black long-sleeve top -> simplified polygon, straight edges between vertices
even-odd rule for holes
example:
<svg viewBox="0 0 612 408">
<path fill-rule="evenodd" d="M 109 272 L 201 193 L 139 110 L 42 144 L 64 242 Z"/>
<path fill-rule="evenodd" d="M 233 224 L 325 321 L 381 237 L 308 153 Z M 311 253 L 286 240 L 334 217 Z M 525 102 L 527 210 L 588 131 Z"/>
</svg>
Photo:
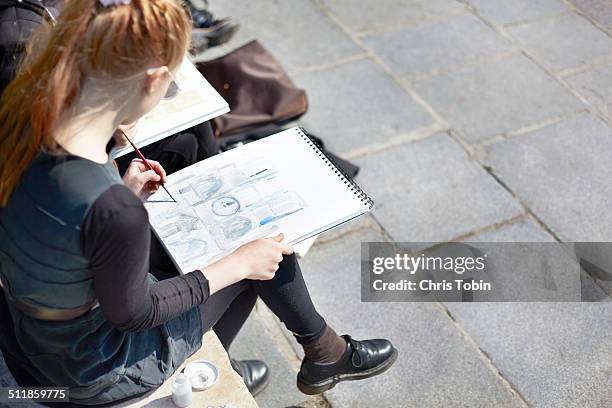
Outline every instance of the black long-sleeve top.
<svg viewBox="0 0 612 408">
<path fill-rule="evenodd" d="M 156 282 L 151 279 L 149 273 L 149 257 L 151 233 L 148 221 L 148 214 L 141 201 L 125 185 L 115 185 L 100 195 L 90 208 L 81 226 L 81 244 L 83 253 L 89 261 L 94 275 L 94 289 L 103 313 L 110 323 L 123 331 L 137 331 L 157 326 L 201 304 L 209 295 L 208 281 L 200 270 Z"/>
</svg>

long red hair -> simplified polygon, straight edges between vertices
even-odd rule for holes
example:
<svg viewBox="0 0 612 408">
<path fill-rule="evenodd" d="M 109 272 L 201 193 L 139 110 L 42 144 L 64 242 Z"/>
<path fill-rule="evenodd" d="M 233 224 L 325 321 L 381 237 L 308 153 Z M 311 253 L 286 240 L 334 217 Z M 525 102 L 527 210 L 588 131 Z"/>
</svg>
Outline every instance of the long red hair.
<svg viewBox="0 0 612 408">
<path fill-rule="evenodd" d="M 52 29 L 42 27 L 39 33 L 33 36 L 28 47 L 30 53 L 16 77 L 5 90 L 0 100 L 0 206 L 5 206 L 25 170 L 34 158 L 42 149 L 53 151 L 58 148 L 52 136 L 61 116 L 73 103 L 78 95 L 83 79 L 89 75 L 104 76 L 118 80 L 129 77 L 148 68 L 161 65 L 172 67 L 178 66 L 187 50 L 191 35 L 191 23 L 187 13 L 177 0 L 131 0 L 130 4 L 105 7 L 97 0 L 69 0 Z"/>
</svg>

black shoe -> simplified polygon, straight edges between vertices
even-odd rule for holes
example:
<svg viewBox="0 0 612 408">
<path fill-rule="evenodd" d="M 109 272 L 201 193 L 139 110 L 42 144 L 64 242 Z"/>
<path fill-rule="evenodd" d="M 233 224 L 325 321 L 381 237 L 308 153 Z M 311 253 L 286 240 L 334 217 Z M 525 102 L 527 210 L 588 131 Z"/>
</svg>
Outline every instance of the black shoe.
<svg viewBox="0 0 612 408">
<path fill-rule="evenodd" d="M 378 375 L 390 368 L 397 358 L 397 351 L 389 341 L 384 339 L 376 339 L 360 341 L 354 340 L 348 335 L 343 335 L 347 343 L 347 348 L 344 354 L 336 363 L 324 364 L 314 362 L 305 358 L 302 362 L 301 369 L 297 376 L 297 385 L 300 391 L 308 395 L 319 394 L 332 388 L 339 382 L 343 381 L 364 379 Z"/>
<path fill-rule="evenodd" d="M 233 18 L 229 17 L 221 19 L 216 19 L 212 13 L 205 9 L 198 9 L 191 5 L 190 7 L 193 23 L 193 37 L 199 41 L 206 39 L 208 47 L 212 47 L 224 44 L 232 38 L 238 30 L 240 26 Z"/>
<path fill-rule="evenodd" d="M 263 361 L 257 360 L 242 360 L 242 361 L 231 359 L 231 364 L 234 369 L 243 379 L 248 389 L 253 396 L 255 396 L 261 392 L 268 384 L 270 379 L 268 366 Z"/>
</svg>

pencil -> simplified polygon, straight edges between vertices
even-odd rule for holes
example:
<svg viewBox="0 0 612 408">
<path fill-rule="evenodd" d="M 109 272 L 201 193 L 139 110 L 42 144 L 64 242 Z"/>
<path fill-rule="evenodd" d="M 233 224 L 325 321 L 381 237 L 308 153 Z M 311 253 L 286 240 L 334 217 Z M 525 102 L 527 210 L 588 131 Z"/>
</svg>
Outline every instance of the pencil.
<svg viewBox="0 0 612 408">
<path fill-rule="evenodd" d="M 136 153 L 143 162 L 148 169 L 153 171 L 155 172 L 154 168 L 152 166 L 136 146 L 122 129 L 118 129 L 133 148 Z M 173 201 L 173 202 L 177 202 L 168 190 L 164 185 L 164 184 L 160 182 L 161 185 L 168 195 Z"/>
</svg>

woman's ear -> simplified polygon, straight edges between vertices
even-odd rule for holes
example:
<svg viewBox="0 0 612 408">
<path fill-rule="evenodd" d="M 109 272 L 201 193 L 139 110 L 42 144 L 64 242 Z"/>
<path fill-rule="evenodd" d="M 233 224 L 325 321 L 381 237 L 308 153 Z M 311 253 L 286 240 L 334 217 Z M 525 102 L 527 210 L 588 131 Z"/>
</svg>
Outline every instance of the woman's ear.
<svg viewBox="0 0 612 408">
<path fill-rule="evenodd" d="M 164 92 L 168 81 L 166 80 L 170 70 L 166 66 L 162 66 L 158 68 L 152 68 L 146 71 L 146 78 L 144 84 L 144 90 L 145 95 L 155 95 L 159 93 Z"/>
<path fill-rule="evenodd" d="M 170 82 L 170 70 L 165 66 L 157 68 L 152 68 L 146 71 L 144 80 L 137 83 L 139 84 L 129 89 L 125 89 L 127 97 L 121 101 L 126 104 L 123 110 L 122 122 L 127 123 L 134 122 L 154 108 L 164 96 Z"/>
</svg>

